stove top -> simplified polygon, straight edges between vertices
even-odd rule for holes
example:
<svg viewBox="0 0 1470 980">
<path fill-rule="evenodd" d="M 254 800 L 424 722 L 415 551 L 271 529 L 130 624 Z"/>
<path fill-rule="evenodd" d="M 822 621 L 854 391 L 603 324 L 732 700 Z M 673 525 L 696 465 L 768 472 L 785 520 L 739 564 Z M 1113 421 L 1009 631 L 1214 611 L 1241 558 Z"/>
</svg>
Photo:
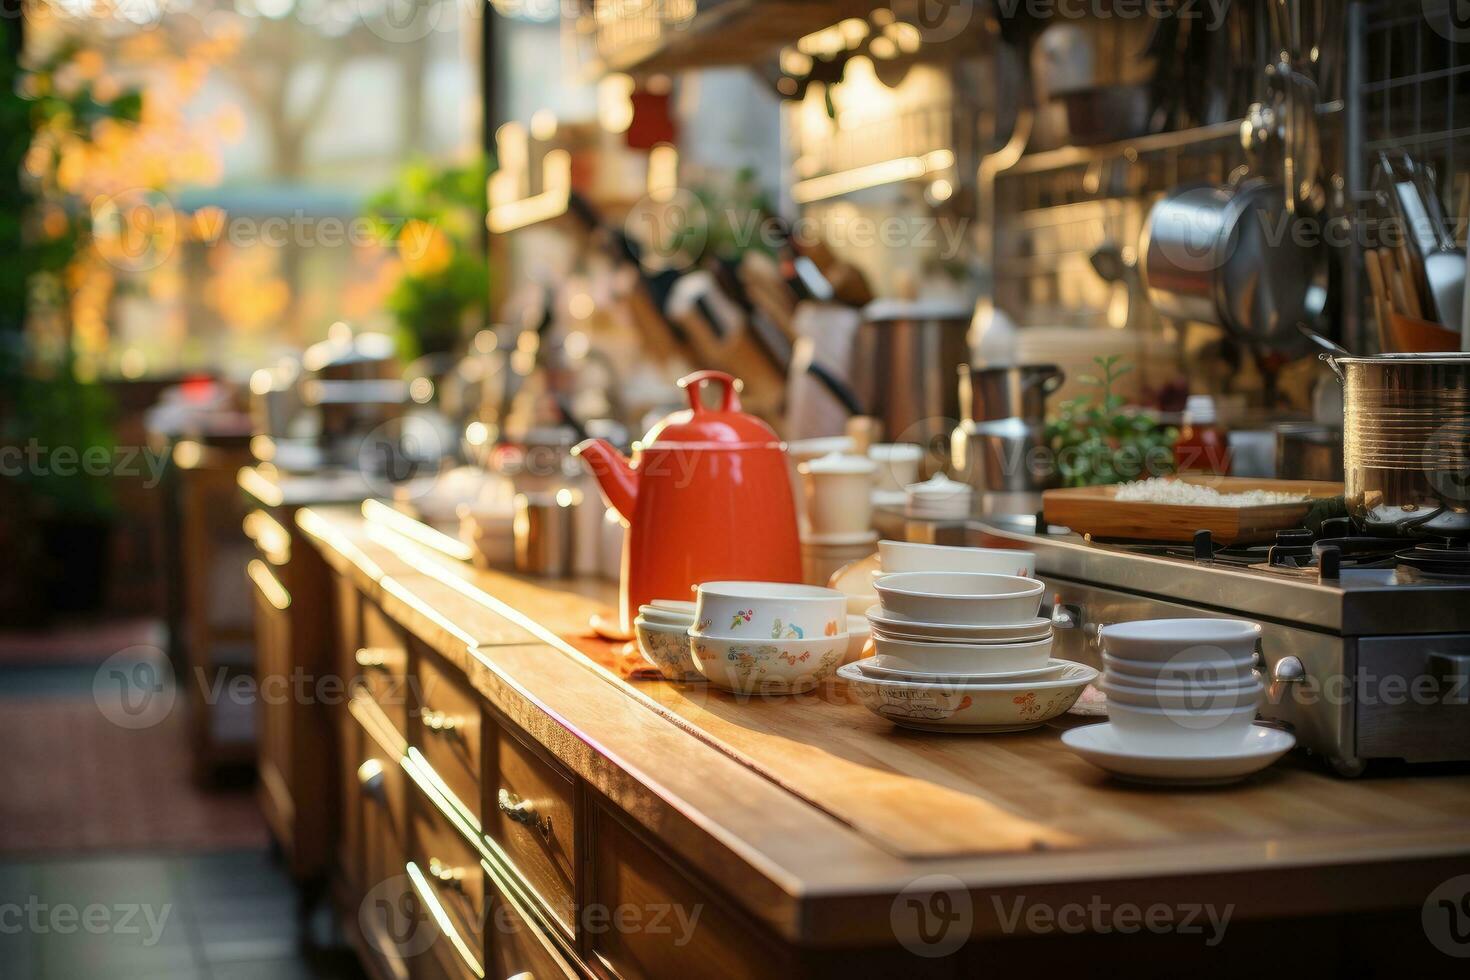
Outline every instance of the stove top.
<svg viewBox="0 0 1470 980">
<path fill-rule="evenodd" d="M 1384 635 L 1470 632 L 1470 548 L 1463 543 L 1406 541 L 1357 535 L 1349 519 L 1327 521 L 1319 534 L 1303 529 L 1281 532 L 1273 544 L 1226 547 L 1213 542 L 1208 531 L 1198 532 L 1190 544 L 1097 541 L 1053 525 L 1039 529 L 1036 516 L 998 515 L 960 525 L 934 526 L 929 535 L 935 542 L 1023 548 L 1037 553 L 1037 573 L 1144 594 L 1346 635 Z"/>
</svg>

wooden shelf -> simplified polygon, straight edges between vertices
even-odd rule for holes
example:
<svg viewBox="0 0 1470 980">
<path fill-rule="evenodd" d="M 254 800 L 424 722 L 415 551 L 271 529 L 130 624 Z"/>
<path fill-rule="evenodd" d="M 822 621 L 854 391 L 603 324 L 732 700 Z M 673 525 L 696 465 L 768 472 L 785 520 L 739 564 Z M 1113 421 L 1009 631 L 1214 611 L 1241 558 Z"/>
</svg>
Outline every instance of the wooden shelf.
<svg viewBox="0 0 1470 980">
<path fill-rule="evenodd" d="M 592 59 L 588 69 L 597 75 L 613 72 L 639 73 L 670 72 L 724 66 L 752 66 L 774 57 L 781 47 L 848 17 L 866 17 L 875 5 L 867 0 L 716 0 L 700 3 L 698 13 L 686 24 L 665 26 L 656 39 L 631 42 L 611 51 L 601 50 Z"/>
</svg>

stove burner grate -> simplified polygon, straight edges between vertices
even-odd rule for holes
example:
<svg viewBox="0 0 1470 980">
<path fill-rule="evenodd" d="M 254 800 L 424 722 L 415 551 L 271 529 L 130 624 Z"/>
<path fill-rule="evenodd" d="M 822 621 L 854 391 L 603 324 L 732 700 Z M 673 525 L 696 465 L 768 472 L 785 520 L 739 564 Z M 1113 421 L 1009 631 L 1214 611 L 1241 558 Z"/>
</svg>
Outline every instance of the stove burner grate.
<svg viewBox="0 0 1470 980">
<path fill-rule="evenodd" d="M 1434 577 L 1455 578 L 1470 578 L 1470 546 L 1463 542 L 1426 542 L 1396 552 L 1397 563 Z"/>
</svg>

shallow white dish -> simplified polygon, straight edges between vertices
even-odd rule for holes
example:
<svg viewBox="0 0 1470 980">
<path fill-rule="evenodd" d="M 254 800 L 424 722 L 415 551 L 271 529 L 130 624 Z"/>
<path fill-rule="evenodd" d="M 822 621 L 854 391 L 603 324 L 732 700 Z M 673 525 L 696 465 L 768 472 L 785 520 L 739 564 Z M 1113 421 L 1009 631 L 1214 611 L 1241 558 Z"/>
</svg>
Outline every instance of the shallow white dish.
<svg viewBox="0 0 1470 980">
<path fill-rule="evenodd" d="M 854 690 L 866 708 L 897 725 L 924 731 L 963 733 L 1013 732 L 1031 729 L 1066 712 L 1088 684 L 1097 677 L 1096 669 L 1072 662 L 1056 677 L 986 685 L 938 684 L 870 678 L 855 664 L 844 665 L 836 672 Z"/>
<path fill-rule="evenodd" d="M 801 584 L 748 581 L 717 581 L 700 584 L 697 588 L 695 631 L 705 636 L 730 638 L 743 641 L 758 640 L 820 638 L 844 631 L 848 596 L 834 589 Z"/>
<path fill-rule="evenodd" d="M 679 611 L 664 610 L 648 605 L 640 607 L 639 617 L 651 623 L 669 626 L 676 626 L 681 625 L 686 629 L 694 623 L 693 611 L 686 613 Z"/>
<path fill-rule="evenodd" d="M 878 665 L 890 669 L 949 676 L 1029 669 L 1044 666 L 1050 658 L 1053 642 L 1050 636 L 1037 640 L 1014 643 L 981 644 L 917 641 L 892 638 L 881 631 L 874 631 L 873 638 Z"/>
<path fill-rule="evenodd" d="M 1048 619 L 1036 617 L 1016 623 L 961 625 L 903 620 L 886 615 L 881 605 L 873 605 L 866 610 L 867 617 L 874 628 L 896 638 L 936 641 L 967 642 L 971 643 L 1020 642 L 1045 638 L 1052 633 L 1052 622 Z"/>
<path fill-rule="evenodd" d="M 1050 658 L 1045 665 L 1021 670 L 957 675 L 946 675 L 898 670 L 881 666 L 875 656 L 857 662 L 864 674 L 876 680 L 906 680 L 924 683 L 960 685 L 1007 683 L 1058 676 L 1071 661 Z"/>
<path fill-rule="evenodd" d="M 884 616 L 892 619 L 958 625 L 1011 624 L 1036 618 L 1045 586 L 1041 582 L 1018 576 L 983 573 L 931 572 L 904 572 L 885 575 L 874 581 L 874 588 L 879 594 Z"/>
<path fill-rule="evenodd" d="M 1192 686 L 1203 687 L 1226 687 L 1242 685 L 1256 679 L 1251 658 L 1205 663 L 1176 664 L 1167 662 L 1134 661 L 1118 658 L 1104 652 L 1102 657 L 1105 673 L 1123 682 L 1137 686 L 1178 687 Z"/>
<path fill-rule="evenodd" d="M 687 641 L 696 669 L 715 687 L 740 693 L 759 694 L 797 693 L 811 689 L 837 669 L 847 655 L 848 637 L 845 632 L 813 638 L 771 638 L 735 639 L 702 635 L 693 629 L 688 631 Z"/>
<path fill-rule="evenodd" d="M 1062 733 L 1061 742 L 1082 758 L 1123 780 L 1162 785 L 1193 786 L 1225 784 L 1245 778 L 1273 764 L 1295 745 L 1294 736 L 1282 730 L 1260 724 L 1250 726 L 1236 743 L 1224 743 L 1204 749 L 1191 745 L 1186 752 L 1172 751 L 1167 743 L 1138 740 L 1118 731 L 1112 723 L 1103 723 L 1074 728 Z"/>
<path fill-rule="evenodd" d="M 1249 659 L 1254 653 L 1262 632 L 1260 624 L 1242 620 L 1193 618 L 1147 620 L 1110 624 L 1102 627 L 1099 634 L 1103 651 L 1121 659 L 1165 662 L 1177 665 Z"/>
<path fill-rule="evenodd" d="M 680 681 L 703 680 L 703 676 L 699 671 L 691 655 L 687 634 L 688 625 L 671 627 L 648 622 L 641 616 L 634 620 L 634 629 L 638 647 L 644 658 L 658 670 L 661 675 L 670 680 Z"/>
<path fill-rule="evenodd" d="M 936 545 L 912 542 L 884 540 L 878 543 L 881 567 L 880 575 L 901 572 L 942 571 L 1008 574 L 1034 578 L 1035 564 L 1035 553 L 1016 550 Z"/>
<path fill-rule="evenodd" d="M 639 608 L 642 610 L 652 609 L 662 612 L 671 613 L 693 617 L 696 609 L 696 603 L 690 600 L 656 599 Z"/>
</svg>

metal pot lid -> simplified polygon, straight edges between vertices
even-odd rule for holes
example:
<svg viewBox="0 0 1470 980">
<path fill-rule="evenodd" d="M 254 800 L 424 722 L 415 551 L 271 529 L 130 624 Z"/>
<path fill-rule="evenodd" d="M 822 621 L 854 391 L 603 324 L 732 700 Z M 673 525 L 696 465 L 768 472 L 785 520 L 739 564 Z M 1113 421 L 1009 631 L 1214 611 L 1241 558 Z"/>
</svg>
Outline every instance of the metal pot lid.
<svg viewBox="0 0 1470 980">
<path fill-rule="evenodd" d="M 1427 353 L 1389 353 L 1359 356 L 1334 356 L 1333 360 L 1340 364 L 1432 364 L 1457 366 L 1470 365 L 1470 352 L 1431 352 Z"/>
</svg>

